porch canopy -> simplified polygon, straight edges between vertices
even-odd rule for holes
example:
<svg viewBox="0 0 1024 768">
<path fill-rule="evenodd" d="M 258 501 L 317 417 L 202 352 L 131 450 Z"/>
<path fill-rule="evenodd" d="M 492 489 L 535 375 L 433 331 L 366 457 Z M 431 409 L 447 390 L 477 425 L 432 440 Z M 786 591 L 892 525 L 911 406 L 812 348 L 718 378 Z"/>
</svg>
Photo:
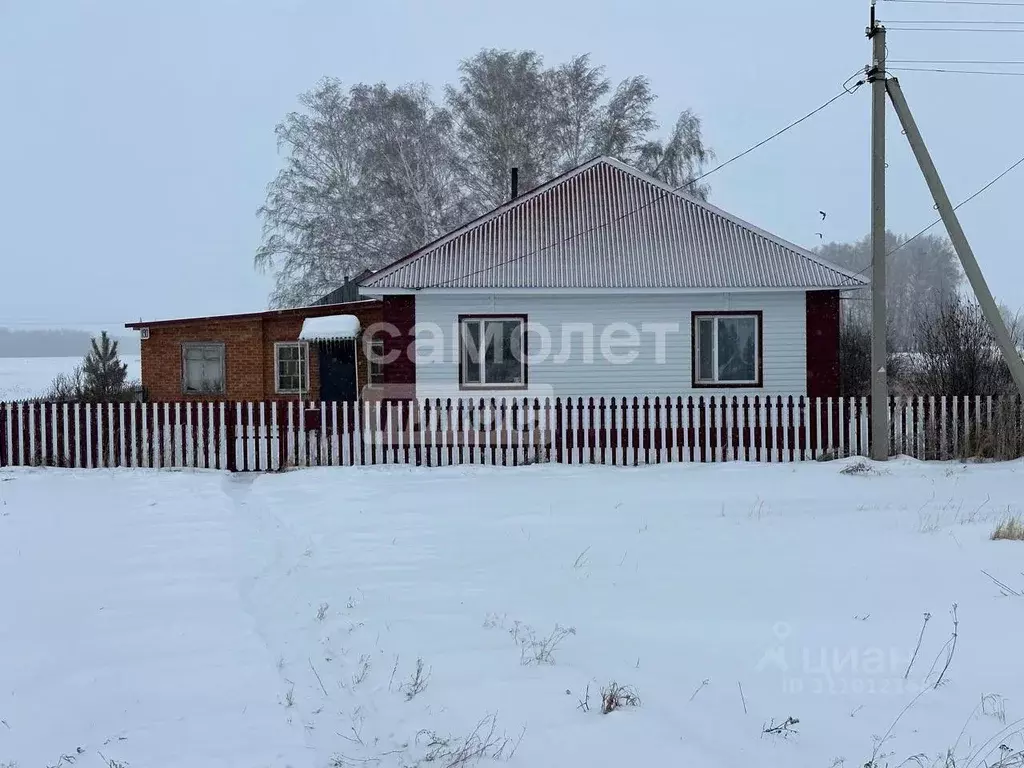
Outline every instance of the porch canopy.
<svg viewBox="0 0 1024 768">
<path fill-rule="evenodd" d="M 331 315 L 304 319 L 298 340 L 317 342 L 349 340 L 354 340 L 358 338 L 360 331 L 360 323 L 359 318 L 353 315 Z"/>
</svg>

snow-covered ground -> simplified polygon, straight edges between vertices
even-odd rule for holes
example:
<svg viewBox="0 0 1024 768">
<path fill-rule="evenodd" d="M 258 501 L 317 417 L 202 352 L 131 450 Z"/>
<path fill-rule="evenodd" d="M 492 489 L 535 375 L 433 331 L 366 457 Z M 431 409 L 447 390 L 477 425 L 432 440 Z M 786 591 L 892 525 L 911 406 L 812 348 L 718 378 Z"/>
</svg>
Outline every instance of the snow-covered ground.
<svg viewBox="0 0 1024 768">
<path fill-rule="evenodd" d="M 78 357 L 6 358 L 0 357 L 0 402 L 28 399 L 44 395 L 57 375 L 62 373 L 69 374 L 74 368 L 82 363 L 82 358 Z M 141 375 L 141 359 L 139 355 L 122 355 L 122 361 L 128 365 L 128 379 L 137 380 Z"/>
<path fill-rule="evenodd" d="M 308 470 L 263 477 L 180 472 L 30 470 L 0 473 L 0 763 L 47 767 L 69 754 L 81 765 L 180 766 L 453 766 L 460 750 L 500 752 L 512 767 L 687 766 L 714 768 L 812 767 L 926 765 L 952 748 L 959 766 L 993 766 L 1004 751 L 1024 748 L 1019 730 L 1024 711 L 1024 597 L 1007 596 L 994 579 L 1024 593 L 1024 542 L 988 540 L 999 518 L 1024 511 L 1024 462 L 970 466 L 896 460 L 870 474 L 839 474 L 851 461 L 802 465 L 682 465 L 629 469 L 569 467 Z M 634 688 L 640 705 L 601 715 L 600 690 L 613 682 Z M 959 623 L 954 651 L 951 642 L 953 604 Z M 412 683 L 421 659 L 423 684 Z M 544 645 L 559 626 L 561 641 Z"/>
</svg>

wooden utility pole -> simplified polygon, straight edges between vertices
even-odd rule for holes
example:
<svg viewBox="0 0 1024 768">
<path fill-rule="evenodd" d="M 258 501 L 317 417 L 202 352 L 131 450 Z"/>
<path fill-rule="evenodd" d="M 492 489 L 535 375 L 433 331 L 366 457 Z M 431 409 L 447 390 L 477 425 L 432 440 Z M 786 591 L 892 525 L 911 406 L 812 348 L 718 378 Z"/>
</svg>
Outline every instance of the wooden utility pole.
<svg viewBox="0 0 1024 768">
<path fill-rule="evenodd" d="M 893 79 L 886 82 L 885 86 L 931 193 L 938 211 L 970 284 L 976 296 L 1019 391 L 1024 397 L 1024 362 L 1015 346 L 1002 316 L 984 277 L 943 185 L 897 80 Z"/>
<path fill-rule="evenodd" d="M 886 52 L 885 28 L 876 21 L 874 0 L 872 0 L 867 36 L 872 42 L 872 61 L 866 72 L 867 79 L 871 84 L 871 239 L 872 253 L 871 288 L 872 310 L 871 357 L 871 389 L 872 405 L 870 411 L 871 434 L 870 455 L 873 460 L 886 461 L 889 453 L 888 391 L 886 366 L 887 354 L 886 271 L 885 176 L 886 163 L 885 148 Z"/>
</svg>

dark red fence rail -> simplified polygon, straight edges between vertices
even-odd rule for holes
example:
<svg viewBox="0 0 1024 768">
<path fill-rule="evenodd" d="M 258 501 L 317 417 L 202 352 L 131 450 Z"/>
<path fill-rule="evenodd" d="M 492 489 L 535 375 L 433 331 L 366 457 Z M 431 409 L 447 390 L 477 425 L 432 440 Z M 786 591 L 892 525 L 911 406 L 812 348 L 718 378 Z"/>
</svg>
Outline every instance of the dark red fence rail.
<svg viewBox="0 0 1024 768">
<path fill-rule="evenodd" d="M 164 403 L 0 403 L 0 466 L 186 468 L 249 471 L 277 470 L 294 466 L 396 464 L 441 465 L 466 464 L 518 464 L 544 462 L 632 465 L 656 463 L 737 461 L 780 462 L 814 460 L 824 455 L 866 455 L 870 441 L 869 398 L 809 399 L 802 396 L 618 397 L 614 398 L 474 398 L 362 403 L 278 402 Z M 890 452 L 928 460 L 979 455 L 1005 458 L 1023 454 L 1020 397 L 890 397 Z"/>
</svg>

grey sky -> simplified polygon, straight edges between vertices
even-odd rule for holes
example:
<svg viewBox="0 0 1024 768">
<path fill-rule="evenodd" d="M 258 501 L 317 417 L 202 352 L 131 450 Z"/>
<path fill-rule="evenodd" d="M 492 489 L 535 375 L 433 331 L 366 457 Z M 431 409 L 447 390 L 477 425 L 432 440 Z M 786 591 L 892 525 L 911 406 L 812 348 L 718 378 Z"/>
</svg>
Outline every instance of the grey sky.
<svg viewBox="0 0 1024 768">
<path fill-rule="evenodd" d="M 0 145 L 5 149 L 0 194 L 4 290 L 0 325 L 111 327 L 129 320 L 253 310 L 265 307 L 271 279 L 251 267 L 261 228 L 254 213 L 279 162 L 272 129 L 304 90 L 325 74 L 356 82 L 424 80 L 435 88 L 455 78 L 458 61 L 484 47 L 534 48 L 552 62 L 586 51 L 616 79 L 641 72 L 651 78 L 665 123 L 689 106 L 704 119 L 706 138 L 724 160 L 828 99 L 868 59 L 867 2 L 846 0 L 671 2 L 640 4 L 623 0 L 518 0 L 514 3 L 293 0 L 180 0 L 175 3 L 69 0 L 58 3 L 0 0 Z M 802 245 L 863 237 L 868 227 L 868 94 L 866 88 L 711 178 L 713 203 Z M 952 197 L 959 202 L 1024 153 L 1020 132 L 1024 78 L 906 73 L 899 76 Z M 1024 229 L 1019 222 L 1024 176 L 1022 167 L 963 210 L 963 221 L 995 294 L 1014 307 L 1024 306 Z M 889 55 L 894 58 L 1019 59 L 1024 35 L 892 32 Z M 936 217 L 926 189 L 890 109 L 889 225 L 897 231 L 914 233 Z M 1024 18 L 1024 9 L 882 4 L 879 13 L 887 18 Z"/>
</svg>

